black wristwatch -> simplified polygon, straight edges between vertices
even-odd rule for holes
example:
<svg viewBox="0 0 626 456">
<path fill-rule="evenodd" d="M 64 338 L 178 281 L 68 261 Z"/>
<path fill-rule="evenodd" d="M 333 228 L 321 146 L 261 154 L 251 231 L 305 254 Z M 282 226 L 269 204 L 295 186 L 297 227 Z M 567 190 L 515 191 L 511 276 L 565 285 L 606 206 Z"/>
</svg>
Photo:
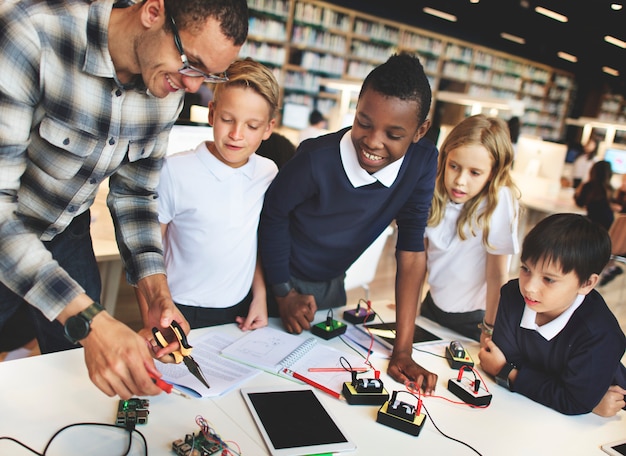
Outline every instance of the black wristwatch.
<svg viewBox="0 0 626 456">
<path fill-rule="evenodd" d="M 507 363 L 498 373 L 495 378 L 497 384 L 510 390 L 510 386 L 509 375 L 512 370 L 518 368 L 512 363 Z"/>
<path fill-rule="evenodd" d="M 101 304 L 94 302 L 84 310 L 76 315 L 70 317 L 65 321 L 64 329 L 65 337 L 74 344 L 76 344 L 81 340 L 87 337 L 90 331 L 91 323 L 94 317 L 104 309 Z"/>
<path fill-rule="evenodd" d="M 281 283 L 272 285 L 272 291 L 275 297 L 286 297 L 293 288 L 293 284 L 289 281 Z"/>
</svg>

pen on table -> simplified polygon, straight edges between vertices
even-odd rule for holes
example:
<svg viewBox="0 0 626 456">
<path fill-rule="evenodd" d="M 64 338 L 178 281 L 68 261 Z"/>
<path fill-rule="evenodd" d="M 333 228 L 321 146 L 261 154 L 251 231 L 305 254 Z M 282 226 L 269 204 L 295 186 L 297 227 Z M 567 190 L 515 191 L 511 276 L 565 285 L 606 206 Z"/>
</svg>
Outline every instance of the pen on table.
<svg viewBox="0 0 626 456">
<path fill-rule="evenodd" d="M 338 399 L 341 399 L 341 394 L 326 387 L 300 374 L 289 369 L 286 368 L 282 371 L 286 374 L 290 375 L 295 378 L 299 380 L 332 396 Z"/>
<path fill-rule="evenodd" d="M 312 367 L 307 369 L 310 372 L 339 372 L 343 371 L 348 372 L 354 371 L 355 372 L 366 372 L 370 369 L 366 367 L 353 367 L 349 369 L 346 369 L 342 367 Z"/>
<path fill-rule="evenodd" d="M 153 382 L 162 390 L 168 394 L 173 393 L 189 399 L 191 398 L 186 394 L 174 387 L 172 384 L 168 383 L 152 374 L 153 373 L 149 373 L 150 377 L 151 377 Z"/>
</svg>

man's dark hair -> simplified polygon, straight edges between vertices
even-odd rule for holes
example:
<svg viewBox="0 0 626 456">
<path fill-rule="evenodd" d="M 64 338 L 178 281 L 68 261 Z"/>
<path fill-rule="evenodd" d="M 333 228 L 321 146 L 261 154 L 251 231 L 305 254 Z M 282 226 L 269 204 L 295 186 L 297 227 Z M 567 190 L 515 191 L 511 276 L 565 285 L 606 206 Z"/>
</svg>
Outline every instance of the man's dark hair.
<svg viewBox="0 0 626 456">
<path fill-rule="evenodd" d="M 403 52 L 398 54 L 394 54 L 384 63 L 373 69 L 367 76 L 362 85 L 359 98 L 368 88 L 389 97 L 395 97 L 404 100 L 417 102 L 419 108 L 418 121 L 419 126 L 425 121 L 430 109 L 432 94 L 430 84 L 418 57 L 408 53 Z"/>
<path fill-rule="evenodd" d="M 204 25 L 206 21 L 209 17 L 214 17 L 219 21 L 221 32 L 227 37 L 233 40 L 235 45 L 242 46 L 247 38 L 248 32 L 249 13 L 246 0 L 164 0 L 167 13 L 171 14 L 180 30 L 184 29 L 193 32 L 200 30 Z"/>
<path fill-rule="evenodd" d="M 578 277 L 581 285 L 594 273 L 599 275 L 610 259 L 611 251 L 611 240 L 605 228 L 582 215 L 570 213 L 561 213 L 549 216 L 540 221 L 527 235 L 523 242 L 521 257 L 521 261 L 535 264 L 540 261 L 558 263 L 564 275 L 573 270 Z"/>
</svg>

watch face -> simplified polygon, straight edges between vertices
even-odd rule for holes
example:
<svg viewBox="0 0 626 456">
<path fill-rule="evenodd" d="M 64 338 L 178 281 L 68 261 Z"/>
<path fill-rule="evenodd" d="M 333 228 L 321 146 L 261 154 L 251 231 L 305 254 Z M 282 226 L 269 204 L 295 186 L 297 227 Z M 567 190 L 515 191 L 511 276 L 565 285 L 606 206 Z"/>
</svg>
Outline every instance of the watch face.
<svg viewBox="0 0 626 456">
<path fill-rule="evenodd" d="M 66 336 L 74 343 L 85 338 L 89 334 L 90 326 L 89 322 L 80 316 L 71 316 L 66 322 L 64 327 Z"/>
</svg>

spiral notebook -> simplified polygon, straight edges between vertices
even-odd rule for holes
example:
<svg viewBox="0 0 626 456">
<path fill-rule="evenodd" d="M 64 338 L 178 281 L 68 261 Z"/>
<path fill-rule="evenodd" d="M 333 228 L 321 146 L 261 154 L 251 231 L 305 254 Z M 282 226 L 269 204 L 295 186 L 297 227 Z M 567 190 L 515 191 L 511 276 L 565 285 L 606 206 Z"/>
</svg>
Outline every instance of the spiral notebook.
<svg viewBox="0 0 626 456">
<path fill-rule="evenodd" d="M 355 354 L 336 349 L 328 345 L 321 339 L 314 337 L 307 337 L 303 334 L 296 335 L 270 327 L 264 327 L 249 332 L 221 351 L 222 355 L 228 358 L 263 370 L 284 377 L 293 379 L 293 374 L 284 371 L 294 372 L 339 394 L 342 390 L 343 383 L 352 379 L 349 372 L 343 369 L 332 372 L 310 372 L 308 368 L 342 368 L 341 357 L 345 359 L 343 366 L 364 367 L 364 359 Z"/>
</svg>

